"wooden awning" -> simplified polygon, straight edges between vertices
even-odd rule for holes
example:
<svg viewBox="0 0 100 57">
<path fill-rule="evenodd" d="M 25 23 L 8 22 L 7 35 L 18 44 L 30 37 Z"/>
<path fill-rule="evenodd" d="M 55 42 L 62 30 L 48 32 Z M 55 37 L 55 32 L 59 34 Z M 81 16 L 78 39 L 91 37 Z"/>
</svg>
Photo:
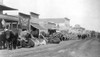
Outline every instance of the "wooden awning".
<svg viewBox="0 0 100 57">
<path fill-rule="evenodd" d="M 40 30 L 47 30 L 41 26 L 37 23 L 32 23 L 31 21 L 31 25 L 36 28 Z"/>
<path fill-rule="evenodd" d="M 18 17 L 10 15 L 0 14 L 0 19 L 9 20 L 14 21 L 18 21 L 20 19 Z"/>
</svg>

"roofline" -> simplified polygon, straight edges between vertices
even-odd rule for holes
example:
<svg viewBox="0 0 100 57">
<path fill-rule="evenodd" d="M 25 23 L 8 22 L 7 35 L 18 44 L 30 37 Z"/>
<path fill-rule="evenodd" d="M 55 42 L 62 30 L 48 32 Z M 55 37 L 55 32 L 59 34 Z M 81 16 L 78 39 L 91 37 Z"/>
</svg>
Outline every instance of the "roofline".
<svg viewBox="0 0 100 57">
<path fill-rule="evenodd" d="M 30 14 L 34 14 L 39 16 L 41 14 L 33 13 L 35 12 L 30 12 Z"/>
<path fill-rule="evenodd" d="M 0 6 L 2 6 L 8 8 L 10 9 L 8 10 L 17 10 L 19 9 L 15 9 L 7 6 L 3 4 L 0 4 Z"/>
<path fill-rule="evenodd" d="M 20 12 L 18 13 L 29 17 L 30 17 L 30 15 Z"/>
<path fill-rule="evenodd" d="M 70 19 L 66 17 L 64 18 L 69 21 L 70 21 Z"/>
<path fill-rule="evenodd" d="M 1 18 L 10 20 L 17 21 L 20 19 L 16 16 L 9 15 L 1 14 L 0 15 L 1 16 L 3 16 Z"/>
</svg>

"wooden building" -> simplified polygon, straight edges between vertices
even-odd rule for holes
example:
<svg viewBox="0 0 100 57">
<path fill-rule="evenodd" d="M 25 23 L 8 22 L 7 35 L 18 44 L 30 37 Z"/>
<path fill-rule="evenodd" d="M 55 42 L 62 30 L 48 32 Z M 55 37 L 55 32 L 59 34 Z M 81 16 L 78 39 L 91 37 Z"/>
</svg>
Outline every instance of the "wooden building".
<svg viewBox="0 0 100 57">
<path fill-rule="evenodd" d="M 9 29 L 12 29 L 17 27 L 18 22 L 18 18 L 19 17 L 10 15 L 4 14 L 3 15 L 3 11 L 10 10 L 18 10 L 7 6 L 6 6 L 2 3 L 0 3 L 0 30 L 4 29 L 4 27 L 9 26 Z"/>
</svg>

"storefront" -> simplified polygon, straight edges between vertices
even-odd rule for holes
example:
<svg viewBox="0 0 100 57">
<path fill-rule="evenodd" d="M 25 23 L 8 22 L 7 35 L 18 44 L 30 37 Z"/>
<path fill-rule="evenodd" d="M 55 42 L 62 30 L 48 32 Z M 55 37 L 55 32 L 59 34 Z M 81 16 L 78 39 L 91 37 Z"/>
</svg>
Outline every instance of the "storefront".
<svg viewBox="0 0 100 57">
<path fill-rule="evenodd" d="M 18 17 L 8 15 L 0 14 L 0 30 L 4 29 L 5 27 L 9 29 L 13 29 L 12 30 L 17 28 L 18 24 Z"/>
<path fill-rule="evenodd" d="M 18 10 L 13 8 L 3 5 L 5 4 L 0 4 L 0 30 L 5 29 L 3 28 L 8 27 L 10 29 L 14 29 L 12 28 L 17 27 L 18 21 L 18 17 L 10 15 L 4 14 L 3 15 L 3 11 L 10 10 Z M 16 26 L 13 25 L 15 22 Z"/>
<path fill-rule="evenodd" d="M 46 31 L 46 29 L 42 27 L 37 23 L 31 23 L 30 25 L 30 29 L 33 36 L 38 38 L 40 32 L 44 30 Z"/>
</svg>

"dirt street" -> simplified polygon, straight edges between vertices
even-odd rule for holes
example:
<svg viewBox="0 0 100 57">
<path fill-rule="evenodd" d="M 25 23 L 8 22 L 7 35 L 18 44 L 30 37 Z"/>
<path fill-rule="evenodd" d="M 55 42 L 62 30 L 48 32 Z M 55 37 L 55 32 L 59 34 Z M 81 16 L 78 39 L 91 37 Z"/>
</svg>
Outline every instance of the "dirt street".
<svg viewBox="0 0 100 57">
<path fill-rule="evenodd" d="M 52 44 L 44 45 L 32 48 L 24 48 L 13 50 L 0 50 L 0 57 L 100 57 L 100 42 L 98 40 L 94 39 L 89 39 L 91 40 L 76 40 L 64 41 L 59 44 Z"/>
</svg>

